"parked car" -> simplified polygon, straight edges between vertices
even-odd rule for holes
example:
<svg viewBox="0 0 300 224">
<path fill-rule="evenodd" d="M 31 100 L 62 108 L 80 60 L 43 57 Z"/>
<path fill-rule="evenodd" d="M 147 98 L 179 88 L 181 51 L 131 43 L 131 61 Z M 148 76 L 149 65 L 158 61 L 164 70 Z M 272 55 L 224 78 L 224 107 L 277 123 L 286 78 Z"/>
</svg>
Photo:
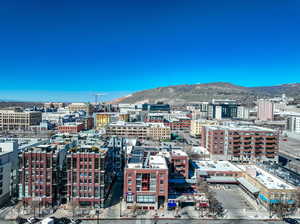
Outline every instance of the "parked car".
<svg viewBox="0 0 300 224">
<path fill-rule="evenodd" d="M 299 223 L 296 219 L 290 218 L 283 218 L 283 222 L 284 221 L 287 223 L 294 224 L 298 224 Z"/>
</svg>

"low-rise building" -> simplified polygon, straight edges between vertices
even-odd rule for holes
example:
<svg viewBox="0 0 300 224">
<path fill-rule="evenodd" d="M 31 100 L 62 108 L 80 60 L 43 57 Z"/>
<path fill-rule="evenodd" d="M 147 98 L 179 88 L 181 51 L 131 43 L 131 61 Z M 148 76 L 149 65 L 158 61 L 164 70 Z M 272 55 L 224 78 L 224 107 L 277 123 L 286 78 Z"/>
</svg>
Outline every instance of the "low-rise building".
<svg viewBox="0 0 300 224">
<path fill-rule="evenodd" d="M 206 148 L 210 152 L 211 160 L 228 160 L 240 162 L 261 161 L 278 161 L 278 154 L 279 136 L 277 131 L 271 129 L 254 126 L 223 126 L 219 125 L 217 126 L 203 126 L 201 136 L 201 145 Z"/>
<path fill-rule="evenodd" d="M 58 143 L 39 145 L 25 149 L 19 156 L 19 198 L 25 207 L 35 205 L 32 203 L 38 203 L 40 207 L 52 207 L 59 204 L 63 197 L 64 187 L 66 184 L 64 176 L 63 168 L 65 161 L 67 151 L 70 147 L 74 146 L 74 142 Z"/>
<path fill-rule="evenodd" d="M 240 169 L 235 165 L 228 161 L 211 161 L 213 160 L 206 161 L 200 160 L 202 161 L 195 161 L 193 164 L 195 169 L 195 173 L 196 177 L 240 177 L 242 174 L 242 170 Z"/>
<path fill-rule="evenodd" d="M 245 189 L 250 193 L 254 193 L 254 189 L 257 193 L 253 195 L 258 197 L 257 198 L 264 206 L 269 208 L 273 205 L 280 203 L 286 204 L 291 206 L 295 205 L 297 199 L 296 194 L 298 190 L 295 186 L 287 183 L 283 180 L 278 177 L 273 175 L 261 168 L 257 166 L 253 165 L 238 165 L 239 168 L 244 171 L 242 177 L 244 178 L 243 182 L 250 183 L 251 185 L 249 189 Z"/>
<path fill-rule="evenodd" d="M 219 123 L 216 121 L 210 120 L 198 119 L 196 120 L 191 120 L 191 123 L 190 134 L 195 137 L 199 137 L 201 134 L 202 126 L 207 125 L 216 125 Z"/>
<path fill-rule="evenodd" d="M 72 103 L 68 105 L 68 108 L 70 112 L 72 112 L 85 111 L 87 115 L 91 115 L 93 113 L 94 109 L 93 105 L 89 103 Z"/>
<path fill-rule="evenodd" d="M 155 140 L 161 140 L 170 139 L 171 135 L 171 132 L 170 127 L 165 126 L 163 123 L 155 123 L 133 122 L 128 122 L 118 121 L 120 122 L 115 122 L 108 125 L 107 124 L 106 131 L 106 135 L 111 136 L 116 136 L 130 138 L 136 138 L 145 139 L 149 138 Z"/>
<path fill-rule="evenodd" d="M 184 151 L 180 150 L 172 150 L 170 154 L 171 154 L 171 168 L 172 176 L 174 176 L 178 178 L 183 178 L 188 179 L 189 177 L 189 158 L 187 154 Z"/>
<path fill-rule="evenodd" d="M 83 130 L 84 130 L 84 124 L 80 122 L 70 122 L 66 123 L 58 127 L 58 131 L 61 133 L 77 133 Z"/>
<path fill-rule="evenodd" d="M 99 113 L 94 113 L 94 125 L 96 129 L 104 128 L 109 124 L 118 120 L 117 117 L 118 113 L 112 112 L 103 112 Z"/>
<path fill-rule="evenodd" d="M 146 139 L 147 137 L 147 129 L 148 125 L 146 123 L 142 122 L 126 122 L 118 121 L 120 122 L 116 122 L 109 124 L 106 128 L 106 135 L 111 136 L 127 137 L 131 138 L 135 138 Z"/>
<path fill-rule="evenodd" d="M 12 181 L 11 183 L 12 175 L 12 163 L 10 155 L 12 153 L 3 151 L 0 150 L 0 206 L 1 206 L 6 202 L 8 201 L 11 195 L 11 187 Z"/>
<path fill-rule="evenodd" d="M 142 147 L 134 147 L 129 154 L 125 169 L 124 176 L 124 194 L 123 196 L 126 203 L 126 208 L 132 208 L 135 206 L 142 209 L 156 209 L 163 206 L 167 203 L 168 195 L 168 168 L 166 158 L 162 155 L 156 154 Z"/>
<path fill-rule="evenodd" d="M 166 140 L 171 138 L 171 128 L 169 127 L 164 125 L 164 123 L 148 123 L 147 132 L 147 137 L 154 140 Z"/>
<path fill-rule="evenodd" d="M 0 112 L 0 130 L 29 130 L 30 126 L 34 126 L 39 125 L 42 120 L 42 113 L 37 111 L 25 111 L 19 108 L 15 108 L 13 109 L 1 109 Z"/>
<path fill-rule="evenodd" d="M 107 148 L 103 148 L 102 144 L 87 145 L 83 144 L 79 144 L 68 151 L 67 160 L 67 200 L 76 204 L 80 206 L 98 206 L 102 208 L 105 206 L 105 201 L 107 198 L 110 191 L 114 176 L 113 169 L 113 165 L 114 165 Z"/>
</svg>

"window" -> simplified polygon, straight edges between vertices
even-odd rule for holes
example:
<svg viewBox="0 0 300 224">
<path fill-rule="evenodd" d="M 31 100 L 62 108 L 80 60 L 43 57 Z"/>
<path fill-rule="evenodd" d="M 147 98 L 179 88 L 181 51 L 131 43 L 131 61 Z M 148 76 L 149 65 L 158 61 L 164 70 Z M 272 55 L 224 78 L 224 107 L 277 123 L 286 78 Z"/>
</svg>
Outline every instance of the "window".
<svg viewBox="0 0 300 224">
<path fill-rule="evenodd" d="M 126 201 L 129 202 L 133 202 L 133 196 L 131 195 L 127 195 Z"/>
<path fill-rule="evenodd" d="M 155 196 L 153 195 L 138 195 L 137 198 L 137 202 L 140 203 L 155 203 Z"/>
</svg>

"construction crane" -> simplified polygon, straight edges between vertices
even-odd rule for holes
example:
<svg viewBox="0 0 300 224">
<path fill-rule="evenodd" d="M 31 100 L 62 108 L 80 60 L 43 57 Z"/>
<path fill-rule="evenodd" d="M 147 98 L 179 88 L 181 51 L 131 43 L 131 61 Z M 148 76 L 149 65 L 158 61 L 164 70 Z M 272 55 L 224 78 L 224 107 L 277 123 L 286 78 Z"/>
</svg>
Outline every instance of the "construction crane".
<svg viewBox="0 0 300 224">
<path fill-rule="evenodd" d="M 98 105 L 98 99 L 100 99 L 100 97 L 106 95 L 105 93 L 96 93 L 95 95 L 94 93 L 95 99 L 95 106 Z"/>
</svg>

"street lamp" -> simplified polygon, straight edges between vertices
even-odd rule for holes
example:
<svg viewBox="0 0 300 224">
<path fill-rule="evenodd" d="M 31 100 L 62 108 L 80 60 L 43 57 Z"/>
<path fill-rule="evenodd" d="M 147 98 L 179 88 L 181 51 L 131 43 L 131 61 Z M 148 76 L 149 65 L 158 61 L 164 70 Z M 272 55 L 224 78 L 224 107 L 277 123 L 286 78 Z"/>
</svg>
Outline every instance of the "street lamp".
<svg viewBox="0 0 300 224">
<path fill-rule="evenodd" d="M 121 195 L 120 200 L 120 217 L 122 217 L 122 203 L 123 197 Z"/>
</svg>

